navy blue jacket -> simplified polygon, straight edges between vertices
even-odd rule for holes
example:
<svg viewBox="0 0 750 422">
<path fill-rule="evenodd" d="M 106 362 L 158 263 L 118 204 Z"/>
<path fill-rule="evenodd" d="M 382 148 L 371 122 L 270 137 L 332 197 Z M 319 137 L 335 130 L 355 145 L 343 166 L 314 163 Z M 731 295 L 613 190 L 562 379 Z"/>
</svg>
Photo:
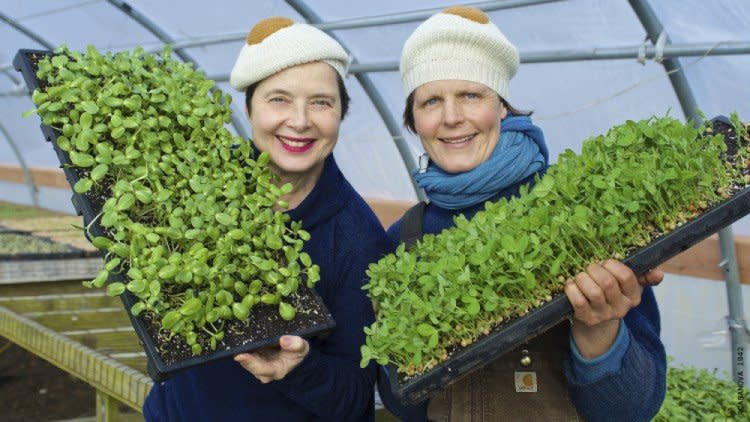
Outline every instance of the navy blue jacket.
<svg viewBox="0 0 750 422">
<path fill-rule="evenodd" d="M 359 368 L 360 348 L 365 339 L 363 327 L 372 324 L 374 320 L 371 303 L 362 289 L 368 264 L 378 259 L 388 246 L 384 230 L 366 203 L 345 179 L 332 156 L 327 159 L 319 182 L 299 206 L 288 212 L 292 219 L 301 221 L 312 237 L 303 248 L 320 267 L 321 280 L 314 286 L 336 321 L 336 329 L 324 340 L 312 339 L 310 354 L 282 380 L 263 384 L 230 358 L 190 369 L 165 382 L 154 385 L 144 405 L 144 414 L 149 421 L 374 421 L 373 387 L 376 371 L 374 363 L 364 369 Z"/>
</svg>

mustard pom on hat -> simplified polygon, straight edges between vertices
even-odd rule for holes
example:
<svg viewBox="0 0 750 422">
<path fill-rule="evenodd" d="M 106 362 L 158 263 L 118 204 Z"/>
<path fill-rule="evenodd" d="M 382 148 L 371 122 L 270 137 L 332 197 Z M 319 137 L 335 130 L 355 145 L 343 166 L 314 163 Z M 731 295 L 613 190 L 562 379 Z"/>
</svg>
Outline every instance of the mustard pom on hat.
<svg viewBox="0 0 750 422">
<path fill-rule="evenodd" d="M 293 25 L 294 21 L 285 17 L 271 17 L 263 20 L 257 23 L 251 30 L 246 39 L 248 45 L 258 44 L 264 40 L 270 35 L 286 27 Z"/>
<path fill-rule="evenodd" d="M 483 84 L 494 90 L 505 99 L 509 98 L 508 83 L 515 74 L 520 62 L 518 51 L 483 11 L 465 5 L 448 8 L 432 16 L 418 26 L 408 39 L 403 47 L 400 64 L 400 71 L 405 95 L 409 95 L 419 86 L 432 81 L 453 79 L 464 80 Z"/>
<path fill-rule="evenodd" d="M 306 63 L 321 61 L 331 65 L 341 77 L 345 77 L 349 61 L 349 56 L 340 44 L 322 31 L 308 24 L 297 23 L 287 17 L 271 17 L 258 22 L 249 33 L 230 74 L 230 85 L 238 91 L 245 91 L 247 87 L 287 68 Z"/>
<path fill-rule="evenodd" d="M 490 21 L 488 15 L 482 11 L 473 7 L 465 6 L 454 6 L 443 9 L 443 13 L 457 15 L 481 24 L 485 24 Z"/>
</svg>

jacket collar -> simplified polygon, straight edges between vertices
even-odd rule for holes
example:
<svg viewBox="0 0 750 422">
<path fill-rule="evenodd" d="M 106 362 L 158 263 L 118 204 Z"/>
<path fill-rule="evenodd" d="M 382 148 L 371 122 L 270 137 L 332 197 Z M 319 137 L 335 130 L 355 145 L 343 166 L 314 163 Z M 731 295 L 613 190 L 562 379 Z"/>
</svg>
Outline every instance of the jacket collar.
<svg viewBox="0 0 750 422">
<path fill-rule="evenodd" d="M 332 153 L 325 161 L 324 167 L 320 177 L 313 189 L 297 207 L 287 212 L 293 220 L 302 221 L 304 230 L 309 230 L 329 219 L 348 203 L 351 198 L 352 189 L 346 180 L 338 167 Z"/>
</svg>

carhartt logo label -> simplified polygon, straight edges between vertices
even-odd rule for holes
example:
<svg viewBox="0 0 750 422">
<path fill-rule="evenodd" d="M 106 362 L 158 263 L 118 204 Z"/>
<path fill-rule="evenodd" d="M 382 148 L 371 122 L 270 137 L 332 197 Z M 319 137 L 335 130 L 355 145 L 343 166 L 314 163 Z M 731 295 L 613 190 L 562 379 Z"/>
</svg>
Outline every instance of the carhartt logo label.
<svg viewBox="0 0 750 422">
<path fill-rule="evenodd" d="M 537 392 L 537 380 L 536 373 L 532 371 L 515 371 L 515 386 L 516 392 Z"/>
</svg>

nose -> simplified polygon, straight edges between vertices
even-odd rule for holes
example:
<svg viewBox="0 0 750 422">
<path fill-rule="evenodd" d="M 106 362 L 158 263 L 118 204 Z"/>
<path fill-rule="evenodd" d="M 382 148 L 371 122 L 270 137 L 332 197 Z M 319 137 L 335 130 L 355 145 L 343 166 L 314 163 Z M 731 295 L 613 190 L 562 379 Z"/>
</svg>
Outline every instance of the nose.
<svg viewBox="0 0 750 422">
<path fill-rule="evenodd" d="M 444 105 L 444 115 L 443 117 L 445 125 L 450 126 L 455 126 L 463 122 L 464 118 L 463 111 L 460 105 L 455 101 L 447 100 Z"/>
<path fill-rule="evenodd" d="M 286 122 L 287 126 L 293 129 L 297 132 L 303 132 L 310 127 L 310 121 L 307 108 L 302 104 L 298 104 L 291 108 L 290 114 Z"/>
</svg>

